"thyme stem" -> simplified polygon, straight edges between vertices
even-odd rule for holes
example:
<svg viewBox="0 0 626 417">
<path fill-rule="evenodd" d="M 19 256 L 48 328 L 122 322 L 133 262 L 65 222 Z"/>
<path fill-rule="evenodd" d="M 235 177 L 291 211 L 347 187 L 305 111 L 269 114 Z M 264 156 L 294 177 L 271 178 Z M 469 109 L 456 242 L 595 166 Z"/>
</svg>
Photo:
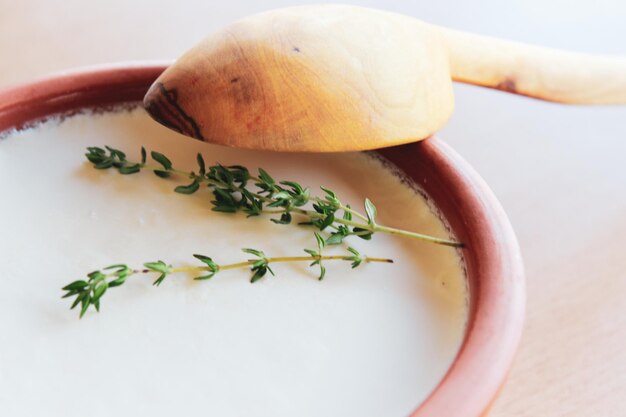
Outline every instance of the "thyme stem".
<svg viewBox="0 0 626 417">
<path fill-rule="evenodd" d="M 249 216 L 280 214 L 280 219 L 270 219 L 276 223 L 287 224 L 291 222 L 292 214 L 304 216 L 308 221 L 304 223 L 315 227 L 322 231 L 327 228 L 333 230 L 325 241 L 330 244 L 339 244 L 348 236 L 356 236 L 366 239 L 379 232 L 396 235 L 451 247 L 463 247 L 462 243 L 447 239 L 378 224 L 375 220 L 376 209 L 370 200 L 366 200 L 366 215 L 341 202 L 333 191 L 323 187 L 324 197 L 312 196 L 308 189 L 292 181 L 284 181 L 277 184 L 264 170 L 259 170 L 259 176 L 252 176 L 247 169 L 239 166 L 229 167 L 218 165 L 205 168 L 203 156 L 198 155 L 199 172 L 189 172 L 174 168 L 168 158 L 157 152 L 152 152 L 151 156 L 159 165 L 146 162 L 146 152 L 142 147 L 142 161 L 139 163 L 127 160 L 124 152 L 108 147 L 109 155 L 103 148 L 91 147 L 86 155 L 96 168 L 104 169 L 113 167 L 123 174 L 132 174 L 144 169 L 152 171 L 160 177 L 169 177 L 173 174 L 192 180 L 190 185 L 176 187 L 177 192 L 188 194 L 196 192 L 201 184 L 205 184 L 213 189 L 216 200 L 212 202 L 215 211 L 230 212 L 244 211 Z M 259 190 L 251 190 L 248 185 L 251 180 Z M 302 207 L 312 203 L 313 209 Z M 344 212 L 342 217 L 336 216 L 340 212 Z"/>
<path fill-rule="evenodd" d="M 277 263 L 300 262 L 310 262 L 315 260 L 326 261 L 335 261 L 340 260 L 344 261 L 349 260 L 346 256 L 338 255 L 332 256 L 298 256 L 276 257 L 267 258 L 267 264 Z M 229 264 L 219 265 L 219 270 L 223 271 L 224 270 L 248 268 L 258 260 L 251 259 L 246 261 Z M 210 271 L 210 268 L 205 266 L 191 266 L 187 267 L 181 267 L 169 269 L 172 273 L 193 272 L 199 273 L 205 271 Z M 367 257 L 363 256 L 363 262 L 393 263 L 392 259 L 385 258 Z"/>
<path fill-rule="evenodd" d="M 124 264 L 116 264 L 87 274 L 87 279 L 74 281 L 63 288 L 65 293 L 62 298 L 75 297 L 71 308 L 81 305 L 80 318 L 84 315 L 91 305 L 99 312 L 101 299 L 108 289 L 123 285 L 128 278 L 135 275 L 152 273 L 159 274 L 153 284 L 159 286 L 169 275 L 177 273 L 190 273 L 199 274 L 193 280 L 208 280 L 221 271 L 247 268 L 252 272 L 251 281 L 253 283 L 262 278 L 268 273 L 275 275 L 269 264 L 292 262 L 310 262 L 310 267 L 319 266 L 320 271 L 319 280 L 324 278 L 326 270 L 322 263 L 326 261 L 346 261 L 351 263 L 352 268 L 356 268 L 362 264 L 371 262 L 392 263 L 392 259 L 371 257 L 360 254 L 355 248 L 348 247 L 345 255 L 323 255 L 322 252 L 325 246 L 325 240 L 316 232 L 317 249 L 304 249 L 308 256 L 295 256 L 267 257 L 264 252 L 256 249 L 242 249 L 245 253 L 255 257 L 241 262 L 219 265 L 208 256 L 196 254 L 193 256 L 202 263 L 202 265 L 174 267 L 162 261 L 144 263 L 144 269 L 133 269 Z"/>
</svg>

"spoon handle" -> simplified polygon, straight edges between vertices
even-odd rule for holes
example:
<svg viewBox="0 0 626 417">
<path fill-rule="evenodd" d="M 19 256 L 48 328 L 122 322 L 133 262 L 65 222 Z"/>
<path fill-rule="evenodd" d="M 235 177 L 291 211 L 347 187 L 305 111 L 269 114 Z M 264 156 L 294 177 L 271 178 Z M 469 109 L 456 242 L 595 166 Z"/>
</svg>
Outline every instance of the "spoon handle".
<svg viewBox="0 0 626 417">
<path fill-rule="evenodd" d="M 438 28 L 449 51 L 452 78 L 456 81 L 493 88 L 513 93 L 550 101 L 572 104 L 626 104 L 626 57 L 592 55 L 563 51 L 492 38 L 444 28 Z"/>
</svg>

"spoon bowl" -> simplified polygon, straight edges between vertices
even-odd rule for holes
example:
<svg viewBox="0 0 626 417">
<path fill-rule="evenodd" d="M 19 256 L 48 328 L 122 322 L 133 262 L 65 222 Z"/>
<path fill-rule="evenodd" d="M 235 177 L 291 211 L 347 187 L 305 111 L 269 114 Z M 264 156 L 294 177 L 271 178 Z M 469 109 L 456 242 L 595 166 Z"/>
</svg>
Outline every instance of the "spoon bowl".
<svg viewBox="0 0 626 417">
<path fill-rule="evenodd" d="M 187 135 L 211 142 L 237 147 L 297 151 L 341 151 L 374 148 L 418 140 L 430 136 L 447 121 L 453 110 L 453 97 L 448 60 L 440 39 L 404 16 L 365 9 L 349 8 L 351 15 L 347 17 L 336 7 L 315 7 L 311 6 L 268 12 L 242 20 L 211 36 L 186 54 L 161 76 L 148 93 L 144 102 L 148 110 L 158 121 Z"/>
</svg>

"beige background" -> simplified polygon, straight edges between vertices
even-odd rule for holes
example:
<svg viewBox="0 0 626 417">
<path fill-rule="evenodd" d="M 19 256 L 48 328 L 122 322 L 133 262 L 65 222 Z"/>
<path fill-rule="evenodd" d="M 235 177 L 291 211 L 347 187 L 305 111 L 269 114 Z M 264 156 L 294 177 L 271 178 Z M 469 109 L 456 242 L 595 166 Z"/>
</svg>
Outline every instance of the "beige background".
<svg viewBox="0 0 626 417">
<path fill-rule="evenodd" d="M 526 262 L 528 285 L 528 317 L 522 344 L 509 380 L 491 412 L 493 417 L 534 416 L 625 416 L 626 408 L 626 274 L 626 107 L 602 108 L 560 106 L 473 87 L 457 86 L 457 108 L 452 120 L 440 135 L 457 149 L 480 172 L 498 196 L 516 229 Z M 286 1 L 150 1 L 94 0 L 90 1 L 0 0 L 0 88 L 71 67 L 117 61 L 174 58 L 209 32 L 234 19 L 260 10 L 299 3 Z M 343 1 L 403 12 L 431 22 L 506 38 L 583 51 L 626 55 L 626 2 L 620 0 L 583 2 L 535 0 L 517 1 L 423 1 L 398 2 L 372 1 Z"/>
</svg>

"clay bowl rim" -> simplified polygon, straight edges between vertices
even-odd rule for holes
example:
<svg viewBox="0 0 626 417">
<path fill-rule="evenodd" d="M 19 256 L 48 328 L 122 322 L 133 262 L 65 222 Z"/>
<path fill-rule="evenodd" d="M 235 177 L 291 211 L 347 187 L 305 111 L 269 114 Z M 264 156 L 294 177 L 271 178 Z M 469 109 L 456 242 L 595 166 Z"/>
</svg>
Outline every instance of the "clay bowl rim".
<svg viewBox="0 0 626 417">
<path fill-rule="evenodd" d="M 451 367 L 435 389 L 411 415 L 415 417 L 478 417 L 487 412 L 508 372 L 522 333 L 525 299 L 524 275 L 520 251 L 510 222 L 496 198 L 483 180 L 455 151 L 434 136 L 424 141 L 377 151 L 416 181 L 441 212 L 456 236 L 467 245 L 462 249 L 470 290 L 470 312 L 464 341 Z M 127 63 L 83 69 L 47 78 L 0 92 L 0 133 L 23 128 L 52 116 L 72 114 L 85 109 L 103 109 L 128 103 L 140 103 L 151 84 L 168 66 L 162 63 Z"/>
</svg>

